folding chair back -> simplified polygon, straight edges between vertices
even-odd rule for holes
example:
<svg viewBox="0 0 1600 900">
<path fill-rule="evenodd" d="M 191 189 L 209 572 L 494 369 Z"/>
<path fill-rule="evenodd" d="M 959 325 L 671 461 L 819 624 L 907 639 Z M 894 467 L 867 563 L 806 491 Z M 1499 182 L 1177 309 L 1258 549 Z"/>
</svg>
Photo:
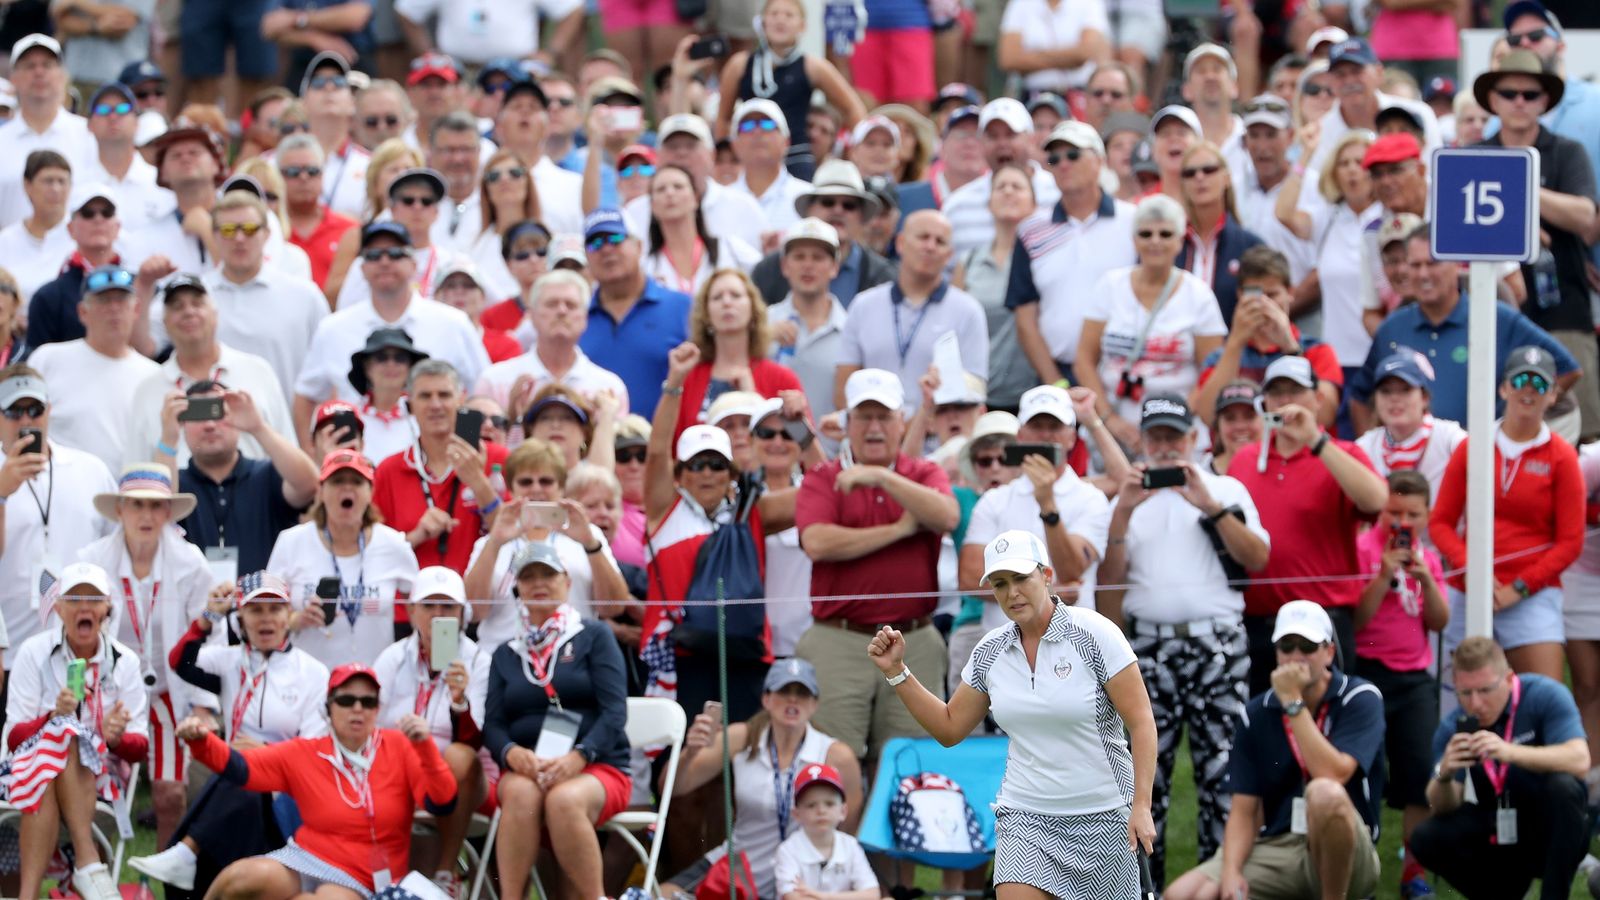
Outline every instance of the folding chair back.
<svg viewBox="0 0 1600 900">
<path fill-rule="evenodd" d="M 658 886 L 656 869 L 661 849 L 681 752 L 681 747 L 687 727 L 687 716 L 677 701 L 660 698 L 628 698 L 628 718 L 625 730 L 631 745 L 637 747 L 665 745 L 669 754 L 659 808 L 655 811 L 625 811 L 612 818 L 602 828 L 616 834 L 632 848 L 645 868 L 644 892 L 653 897 Z M 652 833 L 648 852 L 633 832 L 650 828 Z"/>
</svg>

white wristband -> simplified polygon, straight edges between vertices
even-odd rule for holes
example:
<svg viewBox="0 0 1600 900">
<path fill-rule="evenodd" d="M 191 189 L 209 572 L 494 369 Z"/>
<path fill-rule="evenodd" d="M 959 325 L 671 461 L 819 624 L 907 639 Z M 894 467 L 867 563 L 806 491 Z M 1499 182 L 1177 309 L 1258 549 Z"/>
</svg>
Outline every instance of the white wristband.
<svg viewBox="0 0 1600 900">
<path fill-rule="evenodd" d="M 901 673 L 893 677 L 886 677 L 887 683 L 891 686 L 897 686 L 904 682 L 911 677 L 912 673 L 907 665 Z"/>
</svg>

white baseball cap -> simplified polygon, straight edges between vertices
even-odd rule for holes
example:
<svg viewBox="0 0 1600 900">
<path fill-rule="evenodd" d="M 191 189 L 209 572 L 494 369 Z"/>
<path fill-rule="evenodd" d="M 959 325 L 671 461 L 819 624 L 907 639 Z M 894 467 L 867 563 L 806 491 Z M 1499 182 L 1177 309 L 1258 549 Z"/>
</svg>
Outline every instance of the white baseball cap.
<svg viewBox="0 0 1600 900">
<path fill-rule="evenodd" d="M 1070 396 L 1066 390 L 1052 385 L 1039 385 L 1023 393 L 1019 401 L 1018 422 L 1024 425 L 1039 415 L 1050 415 L 1069 427 L 1075 427 L 1077 423 Z"/>
<path fill-rule="evenodd" d="M 420 570 L 415 578 L 409 595 L 411 602 L 426 602 L 430 600 L 444 599 L 452 601 L 463 608 L 467 621 L 471 620 L 471 607 L 466 598 L 466 593 L 462 576 L 453 570 L 442 566 L 429 566 Z"/>
<path fill-rule="evenodd" d="M 849 142 L 851 146 L 859 145 L 872 131 L 881 129 L 886 131 L 889 135 L 893 144 L 898 146 L 900 141 L 900 130 L 894 121 L 883 115 L 870 115 L 863 119 L 852 129 Z"/>
<path fill-rule="evenodd" d="M 791 243 L 807 240 L 820 242 L 832 248 L 836 256 L 840 248 L 840 243 L 837 229 L 830 224 L 816 217 L 805 217 L 792 224 L 785 233 L 783 243 L 785 251 Z"/>
<path fill-rule="evenodd" d="M 986 583 L 993 573 L 1003 571 L 1024 575 L 1030 574 L 1041 566 L 1050 566 L 1047 548 L 1041 540 L 1031 532 L 1020 530 L 1010 530 L 1002 533 L 984 548 L 984 573 L 980 583 Z"/>
<path fill-rule="evenodd" d="M 1197 46 L 1186 55 L 1183 66 L 1183 78 L 1188 78 L 1194 65 L 1201 59 L 1207 57 L 1214 57 L 1224 62 L 1229 72 L 1230 77 L 1237 78 L 1237 68 L 1235 62 L 1227 48 L 1214 42 L 1206 42 Z"/>
<path fill-rule="evenodd" d="M 1034 128 L 1031 114 L 1021 102 L 1013 98 L 1001 97 L 991 101 L 982 108 L 979 119 L 979 131 L 986 130 L 987 125 L 993 121 L 1002 121 L 1016 133 L 1032 133 Z"/>
<path fill-rule="evenodd" d="M 1337 44 L 1347 40 L 1350 36 L 1346 30 L 1336 26 L 1325 26 L 1314 31 L 1307 39 L 1305 47 L 1305 56 L 1312 56 L 1322 44 Z"/>
<path fill-rule="evenodd" d="M 1262 380 L 1263 390 L 1280 378 L 1286 378 L 1306 388 L 1316 388 L 1316 377 L 1310 362 L 1303 356 L 1286 356 L 1280 357 L 1267 367 Z"/>
<path fill-rule="evenodd" d="M 1075 147 L 1093 152 L 1103 159 L 1106 152 L 1102 138 L 1094 128 L 1087 123 L 1075 120 L 1067 120 L 1056 125 L 1049 134 L 1044 145 L 1046 151 L 1054 143 L 1063 142 Z"/>
<path fill-rule="evenodd" d="M 790 137 L 790 131 L 786 118 L 776 103 L 771 100 L 763 98 L 752 98 L 739 103 L 734 110 L 732 118 L 732 123 L 736 132 L 738 124 L 750 115 L 761 115 L 773 121 L 781 133 L 786 137 Z"/>
<path fill-rule="evenodd" d="M 68 208 L 69 213 L 76 213 L 81 210 L 94 199 L 101 199 L 107 201 L 115 209 L 118 205 L 116 197 L 110 188 L 102 183 L 90 182 L 73 186 L 71 193 Z"/>
<path fill-rule="evenodd" d="M 705 412 L 705 424 L 719 426 L 729 417 L 737 415 L 751 416 L 754 409 L 764 403 L 764 399 L 759 393 L 743 391 L 729 391 L 720 395 Z M 753 417 L 749 424 L 755 424 Z"/>
<path fill-rule="evenodd" d="M 1321 606 L 1309 600 L 1293 600 L 1283 605 L 1277 614 L 1271 640 L 1275 642 L 1287 635 L 1300 635 L 1322 645 L 1334 640 L 1334 628 L 1327 611 Z"/>
<path fill-rule="evenodd" d="M 901 410 L 904 405 L 904 388 L 898 376 L 886 370 L 865 367 L 854 372 L 848 377 L 845 388 L 847 409 L 852 410 L 866 402 L 876 402 L 892 410 Z"/>
<path fill-rule="evenodd" d="M 10 54 L 10 64 L 14 68 L 21 56 L 28 51 L 37 47 L 41 47 L 51 52 L 59 60 L 62 56 L 61 44 L 54 38 L 49 35 L 38 33 L 34 33 L 26 36 L 16 42 L 13 47 Z"/>
<path fill-rule="evenodd" d="M 715 143 L 708 125 L 704 119 L 699 116 L 687 112 L 669 116 L 660 123 L 659 133 L 659 143 L 664 144 L 666 140 L 675 134 L 681 133 L 688 134 L 696 138 L 708 148 L 713 147 Z"/>
<path fill-rule="evenodd" d="M 676 459 L 680 462 L 688 462 L 700 453 L 708 451 L 718 453 L 731 462 L 732 458 L 731 441 L 726 431 L 713 425 L 692 425 L 680 434 L 676 447 Z"/>
<path fill-rule="evenodd" d="M 60 594 L 64 596 L 74 595 L 74 589 L 86 586 L 93 588 L 97 593 L 110 597 L 111 589 L 109 578 L 103 568 L 96 564 L 85 562 L 76 562 L 66 566 L 61 572 L 58 580 L 61 587 Z"/>
<path fill-rule="evenodd" d="M 1196 113 L 1188 106 L 1173 104 L 1160 109 L 1151 120 L 1151 135 L 1155 134 L 1163 122 L 1170 118 L 1181 122 L 1191 129 L 1197 137 L 1203 137 L 1204 133 Z"/>
</svg>

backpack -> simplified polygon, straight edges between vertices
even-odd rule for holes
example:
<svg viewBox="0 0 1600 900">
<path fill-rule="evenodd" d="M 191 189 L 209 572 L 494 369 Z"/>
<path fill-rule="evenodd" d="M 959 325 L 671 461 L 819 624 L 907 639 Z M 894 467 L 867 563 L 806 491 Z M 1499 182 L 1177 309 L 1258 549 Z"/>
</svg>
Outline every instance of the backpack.
<svg viewBox="0 0 1600 900">
<path fill-rule="evenodd" d="M 896 849 L 907 852 L 978 854 L 985 853 L 983 835 L 975 814 L 960 786 L 951 778 L 932 772 L 921 772 L 900 779 L 889 808 L 891 825 Z"/>
<path fill-rule="evenodd" d="M 697 655 L 716 653 L 718 608 L 724 609 L 727 653 L 730 660 L 763 660 L 768 654 L 766 610 L 764 603 L 720 603 L 723 599 L 743 600 L 764 598 L 765 591 L 760 552 L 748 521 L 762 492 L 760 486 L 747 476 L 741 476 L 733 518 L 706 538 L 697 551 L 693 576 L 685 594 L 681 620 L 674 627 L 672 637 L 676 645 Z"/>
<path fill-rule="evenodd" d="M 695 891 L 696 900 L 758 900 L 758 892 L 753 881 L 753 870 L 744 851 L 740 850 L 737 854 L 739 864 L 737 874 L 733 870 L 732 855 L 725 854 L 712 865 Z"/>
</svg>

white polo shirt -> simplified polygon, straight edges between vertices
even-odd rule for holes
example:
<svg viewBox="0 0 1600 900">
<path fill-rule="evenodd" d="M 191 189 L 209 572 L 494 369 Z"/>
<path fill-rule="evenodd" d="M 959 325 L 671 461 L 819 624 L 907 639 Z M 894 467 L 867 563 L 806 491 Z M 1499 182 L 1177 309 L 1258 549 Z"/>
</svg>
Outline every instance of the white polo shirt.
<svg viewBox="0 0 1600 900">
<path fill-rule="evenodd" d="M 13 493 L 3 507 L 5 530 L 5 552 L 0 554 L 0 647 L 12 648 L 43 630 L 38 604 L 40 567 L 57 573 L 77 559 L 77 550 L 112 532 L 116 525 L 95 511 L 92 500 L 96 494 L 117 492 L 116 480 L 100 458 L 50 439 L 51 460 L 40 473 Z M 4 653 L 5 669 L 10 670 L 15 654 Z"/>
<path fill-rule="evenodd" d="M 480 65 L 495 57 L 525 58 L 539 50 L 540 20 L 559 21 L 583 5 L 580 0 L 470 0 L 451 2 L 441 0 L 396 0 L 395 11 L 415 23 L 425 26 L 430 18 L 437 16 L 436 31 L 439 50 L 470 65 Z"/>
<path fill-rule="evenodd" d="M 784 168 L 780 168 L 779 176 L 764 193 L 758 196 L 751 192 L 743 172 L 730 188 L 748 195 L 759 204 L 766 218 L 769 230 L 783 232 L 800 219 L 796 206 L 796 200 L 812 190 L 811 183 L 794 177 Z"/>
<path fill-rule="evenodd" d="M 289 407 L 276 373 L 265 359 L 221 344 L 218 365 L 212 372 L 212 379 L 233 390 L 240 390 L 250 395 L 267 426 L 279 435 L 294 443 L 295 433 Z M 136 413 L 129 449 L 130 457 L 155 453 L 155 445 L 161 438 L 161 410 L 168 392 L 188 389 L 194 381 L 181 373 L 174 354 L 160 366 L 160 371 L 139 385 L 134 395 L 133 407 Z M 255 438 L 240 431 L 238 448 L 243 455 L 253 458 L 266 458 L 265 453 Z M 181 471 L 188 463 L 190 455 L 181 426 L 178 431 L 176 468 Z"/>
<path fill-rule="evenodd" d="M 974 507 L 965 536 L 965 545 L 985 546 L 1006 531 L 1016 529 L 1028 531 L 1045 540 L 1045 529 L 1030 479 L 1020 476 L 1007 484 L 985 492 Z M 1080 478 L 1069 466 L 1057 480 L 1053 489 L 1055 504 L 1068 533 L 1085 539 L 1102 558 L 1106 547 L 1109 501 L 1101 491 Z M 1080 580 L 1078 605 L 1093 608 L 1097 564 L 1088 568 Z M 987 628 L 995 628 L 1009 621 L 988 592 L 984 592 L 983 624 Z"/>
<path fill-rule="evenodd" d="M 801 883 L 811 891 L 821 894 L 832 894 L 865 889 L 877 890 L 880 884 L 857 838 L 842 831 L 834 830 L 832 852 L 825 858 L 806 835 L 804 828 L 795 825 L 792 832 L 777 848 L 774 864 L 775 897 L 781 897 L 796 890 Z"/>
<path fill-rule="evenodd" d="M 1285 255 L 1288 260 L 1293 284 L 1299 284 L 1316 265 L 1316 247 L 1311 241 L 1299 239 L 1278 219 L 1275 209 L 1277 200 L 1287 179 L 1281 181 L 1271 189 L 1262 189 L 1252 166 L 1249 178 L 1240 186 L 1236 185 L 1236 195 L 1241 224 L 1249 231 L 1260 237 L 1265 244 Z"/>
<path fill-rule="evenodd" d="M 131 435 L 137 418 L 134 405 L 136 390 L 145 380 L 159 372 L 159 365 L 130 349 L 116 359 L 93 350 L 83 338 L 67 342 L 47 344 L 33 352 L 28 363 L 44 377 L 51 393 L 50 434 L 53 438 L 99 457 L 110 471 L 119 473 L 124 462 L 146 459 L 147 449 L 129 453 Z"/>
<path fill-rule="evenodd" d="M 952 225 L 952 243 L 956 259 L 977 247 L 990 247 L 994 238 L 994 219 L 989 209 L 992 176 L 985 174 L 960 187 L 946 196 L 941 209 Z M 1059 204 L 1060 192 L 1052 175 L 1034 162 L 1029 161 L 1033 174 L 1032 181 L 1038 210 L 1047 210 Z"/>
<path fill-rule="evenodd" d="M 1085 31 L 1094 30 L 1109 39 L 1113 35 L 1103 0 L 1080 0 L 1052 5 L 1045 0 L 1012 0 L 1005 8 L 1000 25 L 1001 34 L 1013 33 L 1019 35 L 1023 49 L 1040 51 L 1059 50 L 1080 45 Z M 1053 91 L 1064 95 L 1068 89 L 1085 87 L 1094 68 L 1093 63 L 1086 62 L 1072 69 L 1057 68 L 1034 71 L 1023 76 L 1023 84 L 1030 91 Z"/>
<path fill-rule="evenodd" d="M 577 357 L 571 367 L 561 377 L 555 377 L 540 359 L 536 347 L 523 354 L 491 365 L 472 387 L 472 395 L 492 398 L 503 409 L 509 410 L 512 388 L 519 377 L 527 375 L 534 379 L 530 396 L 549 384 L 558 383 L 587 396 L 593 396 L 602 390 L 610 390 L 618 397 L 622 409 L 629 408 L 626 386 L 618 375 L 594 362 L 579 348 L 574 348 Z"/>
<path fill-rule="evenodd" d="M 332 314 L 318 324 L 304 366 L 295 384 L 295 394 L 319 401 L 335 397 L 354 403 L 361 401 L 348 379 L 351 355 L 364 347 L 369 334 L 380 328 L 400 328 L 405 330 L 419 349 L 454 366 L 464 384 L 473 384 L 488 367 L 488 357 L 476 328 L 462 311 L 414 295 L 399 319 L 387 322 L 368 301 Z"/>
<path fill-rule="evenodd" d="M 967 292 L 945 283 L 916 309 L 904 302 L 896 280 L 859 292 L 848 308 L 836 364 L 881 369 L 899 374 L 909 412 L 921 398 L 919 380 L 933 363 L 934 344 L 948 331 L 957 337 L 962 368 L 981 378 L 987 378 L 989 367 L 989 341 L 986 315 L 981 304 Z"/>
<path fill-rule="evenodd" d="M 539 198 L 541 221 L 553 235 L 582 235 L 585 216 L 582 203 L 582 174 L 563 169 L 546 155 L 532 166 L 531 172 Z"/>
<path fill-rule="evenodd" d="M 707 230 L 711 236 L 740 238 L 753 246 L 760 246 L 760 234 L 772 229 L 760 204 L 748 192 L 731 189 L 708 179 L 701 200 L 701 208 Z M 650 197 L 647 193 L 628 202 L 623 211 L 629 232 L 642 241 L 647 241 L 651 212 Z"/>
<path fill-rule="evenodd" d="M 270 743 L 301 737 L 317 737 L 327 733 L 328 723 L 324 710 L 329 668 L 298 647 L 263 654 L 244 645 L 206 645 L 199 650 L 196 666 L 220 679 L 219 706 L 214 710 L 224 728 L 230 727 L 236 711 L 240 719 L 239 735 Z M 256 675 L 262 675 L 260 682 L 251 687 Z"/>
<path fill-rule="evenodd" d="M 60 153 L 76 172 L 95 152 L 96 146 L 93 136 L 88 132 L 86 119 L 62 109 L 57 113 L 49 127 L 43 132 L 34 132 L 20 114 L 0 125 L 0 228 L 22 220 L 31 214 L 31 204 L 23 190 L 23 173 L 28 155 L 34 150 L 49 149 Z"/>
<path fill-rule="evenodd" d="M 123 235 L 143 228 L 153 220 L 172 211 L 176 206 L 175 196 L 170 190 L 156 185 L 157 170 L 136 152 L 125 176 L 121 178 L 114 177 L 103 166 L 96 151 L 83 164 L 83 171 L 74 170 L 75 183 L 97 183 L 111 188 Z"/>
<path fill-rule="evenodd" d="M 481 195 L 475 188 L 468 197 L 458 203 L 447 195 L 439 203 L 439 212 L 430 228 L 430 242 L 433 246 L 445 248 L 464 254 L 468 253 L 482 232 L 483 209 Z M 431 286 L 425 296 L 431 295 Z"/>
<path fill-rule="evenodd" d="M 299 603 L 318 609 L 323 601 L 314 594 L 322 577 L 339 576 L 343 586 L 338 610 L 332 625 L 298 630 L 291 636 L 295 644 L 330 668 L 354 661 L 370 666 L 393 640 L 394 605 L 398 594 L 409 591 L 419 567 L 404 534 L 380 523 L 373 526 L 360 554 L 336 558 L 322 541 L 316 523 L 309 521 L 279 533 L 266 569 L 285 579 Z"/>
<path fill-rule="evenodd" d="M 470 261 L 469 256 L 445 246 L 431 243 L 429 247 L 412 249 L 416 273 L 412 280 L 413 290 L 423 299 L 431 299 L 438 275 L 450 268 Z M 371 290 L 363 270 L 362 262 L 358 257 L 350 268 L 335 301 L 334 311 L 342 311 L 370 300 Z"/>
<path fill-rule="evenodd" d="M 1018 627 L 1010 622 L 989 632 L 976 646 L 962 674 L 962 682 L 990 696 L 990 714 L 1010 738 L 1005 774 L 995 804 L 997 809 L 1011 809 L 1053 816 L 1077 816 L 1123 808 L 1132 802 L 1134 785 L 1131 755 L 1120 716 L 1105 712 L 1110 705 L 1103 684 L 1137 660 L 1126 638 L 1110 621 L 1092 610 L 1056 605 L 1031 667 L 1024 652 Z"/>
<path fill-rule="evenodd" d="M 1243 588 L 1230 586 L 1216 551 L 1199 523 L 1204 515 L 1172 488 L 1155 491 L 1131 513 L 1126 538 L 1127 574 L 1125 579 L 1130 585 L 1123 598 L 1124 615 L 1152 623 L 1169 624 L 1243 614 Z M 1236 505 L 1244 512 L 1246 527 L 1270 547 L 1270 536 L 1261 524 L 1254 501 L 1246 488 L 1233 477 L 1210 474 L 1202 469 L 1198 472 L 1210 495 L 1224 507 Z M 1108 506 L 1103 515 L 1108 530 L 1113 509 Z"/>
<path fill-rule="evenodd" d="M 280 392 L 286 402 L 292 397 L 294 386 L 319 323 L 329 315 L 326 299 L 313 282 L 264 266 L 253 279 L 239 284 L 230 281 L 219 268 L 201 276 L 218 314 L 217 340 L 227 347 L 247 347 L 270 365 L 280 386 Z M 163 304 L 152 302 L 152 334 L 158 346 L 168 342 L 160 317 Z"/>
<path fill-rule="evenodd" d="M 1104 193 L 1095 215 L 1082 221 L 1070 219 L 1059 203 L 1041 207 L 1018 227 L 1018 252 L 1013 253 L 1005 303 L 1012 310 L 1029 302 L 1039 302 L 1039 328 L 1054 360 L 1070 364 L 1074 361 L 1087 303 L 1086 290 L 1098 283 L 1103 275 L 1112 269 L 1133 265 L 1137 260 L 1133 244 L 1134 206 Z"/>
<path fill-rule="evenodd" d="M 63 219 L 57 226 L 48 230 L 42 238 L 35 238 L 26 226 L 25 221 L 18 221 L 0 231 L 0 262 L 16 280 L 20 291 L 21 315 L 26 316 L 28 302 L 36 289 L 58 277 L 65 262 L 76 251 L 76 243 L 67 232 L 67 218 Z"/>
<path fill-rule="evenodd" d="M 382 687 L 382 706 L 379 712 L 378 726 L 397 729 L 402 717 L 413 714 L 422 715 L 427 721 L 435 743 L 441 751 L 452 742 L 454 714 L 451 709 L 450 690 L 443 682 L 442 673 L 431 673 L 419 650 L 419 637 L 415 633 L 390 645 L 379 656 L 373 667 Z M 458 657 L 468 670 L 468 681 L 465 693 L 469 713 L 475 724 L 482 727 L 486 702 L 487 685 L 493 648 L 485 649 L 463 633 L 459 639 Z"/>
<path fill-rule="evenodd" d="M 490 613 L 479 621 L 479 638 L 491 653 L 502 643 L 521 636 L 523 629 L 520 604 L 512 594 L 516 578 L 510 570 L 512 561 L 518 552 L 531 542 L 521 536 L 501 546 L 496 558 L 492 583 L 492 598 L 495 602 Z M 564 534 L 556 532 L 546 540 L 553 546 L 566 569 L 571 582 L 567 602 L 581 618 L 594 618 L 592 602 L 593 568 L 588 555 L 581 544 Z M 591 525 L 591 534 L 601 547 L 600 552 L 615 568 L 616 562 L 608 543 L 599 528 Z M 469 572 L 476 564 L 486 544 L 486 537 L 475 542 L 468 566 Z"/>
</svg>

